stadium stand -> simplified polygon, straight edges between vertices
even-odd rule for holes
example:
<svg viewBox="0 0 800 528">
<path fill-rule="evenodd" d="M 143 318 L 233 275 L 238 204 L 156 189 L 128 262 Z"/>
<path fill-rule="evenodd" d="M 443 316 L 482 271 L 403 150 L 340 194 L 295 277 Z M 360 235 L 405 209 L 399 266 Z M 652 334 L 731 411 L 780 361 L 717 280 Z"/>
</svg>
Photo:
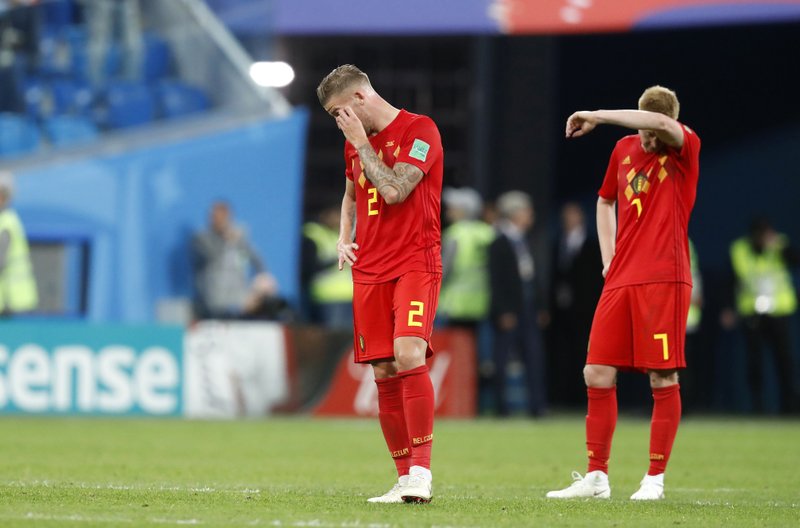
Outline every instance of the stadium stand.
<svg viewBox="0 0 800 528">
<path fill-rule="evenodd" d="M 41 142 L 41 135 L 37 126 L 34 120 L 27 116 L 8 113 L 0 114 L 0 158 L 20 157 L 37 149 Z"/>
<path fill-rule="evenodd" d="M 85 144 L 94 141 L 98 135 L 98 129 L 92 121 L 84 117 L 79 116 L 61 115 L 48 118 L 43 122 L 42 127 L 49 141 L 55 146 L 62 147 Z"/>
<path fill-rule="evenodd" d="M 194 69 L 172 49 L 176 42 L 185 48 L 190 46 L 179 43 L 186 35 L 168 34 L 178 21 L 195 25 L 195 33 L 201 34 L 206 31 L 191 14 L 199 8 L 188 2 L 181 9 L 145 3 L 143 9 L 147 29 L 142 37 L 143 57 L 140 74 L 133 80 L 121 80 L 123 59 L 121 46 L 113 42 L 106 51 L 103 70 L 110 81 L 104 86 L 93 86 L 89 81 L 89 39 L 86 25 L 81 19 L 81 7 L 73 0 L 60 0 L 43 3 L 30 9 L 39 9 L 38 49 L 35 58 L 20 53 L 14 59 L 19 65 L 16 83 L 19 96 L 19 108 L 13 108 L 19 115 L 3 115 L 2 157 L 18 157 L 36 153 L 49 144 L 60 147 L 83 145 L 103 138 L 106 131 L 122 130 L 214 109 L 214 99 L 208 95 L 215 88 L 201 79 L 188 79 L 184 73 Z M 163 22 L 165 11 L 173 15 L 169 25 Z"/>
</svg>

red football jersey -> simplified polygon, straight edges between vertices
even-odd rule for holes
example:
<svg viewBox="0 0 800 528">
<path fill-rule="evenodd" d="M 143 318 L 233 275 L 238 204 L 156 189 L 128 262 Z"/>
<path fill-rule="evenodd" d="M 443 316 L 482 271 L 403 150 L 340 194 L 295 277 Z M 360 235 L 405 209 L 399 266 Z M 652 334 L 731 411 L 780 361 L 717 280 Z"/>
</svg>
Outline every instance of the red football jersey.
<svg viewBox="0 0 800 528">
<path fill-rule="evenodd" d="M 367 178 L 356 149 L 346 140 L 345 147 L 346 177 L 354 182 L 356 198 L 356 242 L 359 246 L 357 253 L 358 260 L 353 267 L 353 281 L 363 283 L 378 283 L 392 280 L 410 271 L 441 273 L 441 241 L 440 208 L 443 173 L 443 152 L 439 130 L 429 117 L 401 110 L 397 117 L 385 128 L 368 139 L 379 157 L 389 168 L 400 162 L 412 164 L 423 171 L 424 176 L 403 203 L 388 205 Z"/>
<path fill-rule="evenodd" d="M 644 152 L 638 135 L 630 135 L 620 139 L 612 153 L 603 184 L 598 194 L 608 200 L 616 200 L 618 217 L 615 254 L 606 278 L 605 289 L 629 285 L 659 282 L 680 282 L 692 284 L 688 243 L 688 223 L 695 201 L 699 170 L 700 139 L 688 126 L 681 125 L 684 131 L 684 142 L 680 149 L 670 148 L 658 153 Z"/>
</svg>

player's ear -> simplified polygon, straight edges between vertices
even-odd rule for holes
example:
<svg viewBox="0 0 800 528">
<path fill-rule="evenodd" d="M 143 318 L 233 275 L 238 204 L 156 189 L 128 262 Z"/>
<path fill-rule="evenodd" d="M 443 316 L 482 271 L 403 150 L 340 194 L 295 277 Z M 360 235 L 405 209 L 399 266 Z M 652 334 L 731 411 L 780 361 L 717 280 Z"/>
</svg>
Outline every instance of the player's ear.
<svg viewBox="0 0 800 528">
<path fill-rule="evenodd" d="M 354 103 L 357 105 L 362 105 L 365 103 L 365 99 L 366 99 L 365 95 L 362 91 L 358 90 L 356 90 L 353 95 Z"/>
</svg>

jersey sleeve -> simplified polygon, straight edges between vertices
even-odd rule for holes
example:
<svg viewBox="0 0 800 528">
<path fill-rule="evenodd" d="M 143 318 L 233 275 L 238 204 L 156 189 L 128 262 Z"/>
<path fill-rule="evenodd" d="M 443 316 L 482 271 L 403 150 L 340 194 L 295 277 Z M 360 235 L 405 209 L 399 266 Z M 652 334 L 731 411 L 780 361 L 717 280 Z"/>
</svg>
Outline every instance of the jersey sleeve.
<svg viewBox="0 0 800 528">
<path fill-rule="evenodd" d="M 697 165 L 699 161 L 699 154 L 701 142 L 697 134 L 689 127 L 681 123 L 681 126 L 683 130 L 684 139 L 683 144 L 678 155 L 686 164 L 693 165 Z"/>
<path fill-rule="evenodd" d="M 681 123 L 681 126 L 683 130 L 684 138 L 683 144 L 675 159 L 681 168 L 681 173 L 686 175 L 686 181 L 691 184 L 697 181 L 699 174 L 699 155 L 701 144 L 700 138 L 697 135 L 691 128 Z"/>
<path fill-rule="evenodd" d="M 421 170 L 426 176 L 437 160 L 443 156 L 443 151 L 440 134 L 434 122 L 429 117 L 422 117 L 414 120 L 408 127 L 401 144 L 400 151 L 397 156 L 395 162 L 407 163 L 415 166 Z"/>
<path fill-rule="evenodd" d="M 618 183 L 618 179 L 617 172 L 618 168 L 617 155 L 617 147 L 612 152 L 606 172 L 602 185 L 598 192 L 598 195 L 603 198 L 610 201 L 617 201 Z"/>
</svg>

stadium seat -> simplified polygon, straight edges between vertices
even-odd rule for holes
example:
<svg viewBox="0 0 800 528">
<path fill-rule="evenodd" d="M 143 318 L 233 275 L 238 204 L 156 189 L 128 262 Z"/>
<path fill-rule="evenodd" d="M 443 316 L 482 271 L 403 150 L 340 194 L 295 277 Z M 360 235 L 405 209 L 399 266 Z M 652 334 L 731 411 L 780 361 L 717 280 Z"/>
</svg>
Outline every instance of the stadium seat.
<svg viewBox="0 0 800 528">
<path fill-rule="evenodd" d="M 148 87 L 141 83 L 122 81 L 113 81 L 109 86 L 106 93 L 107 113 L 105 120 L 105 125 L 111 128 L 124 128 L 144 124 L 154 120 L 156 113 L 156 106 L 152 95 Z"/>
<path fill-rule="evenodd" d="M 35 150 L 39 147 L 41 140 L 40 134 L 38 128 L 33 120 L 26 116 L 8 113 L 2 113 L 0 116 L 0 158 L 6 158 L 15 157 L 29 153 Z"/>
<path fill-rule="evenodd" d="M 171 52 L 168 44 L 164 39 L 157 35 L 150 33 L 145 33 L 143 40 L 143 69 L 142 76 L 143 80 L 150 82 L 164 78 L 169 72 L 171 64 Z"/>
<path fill-rule="evenodd" d="M 51 114 L 53 110 L 53 104 L 52 95 L 48 86 L 38 77 L 27 78 L 22 81 L 22 96 L 24 100 L 25 110 L 26 114 L 32 118 L 39 119 Z"/>
<path fill-rule="evenodd" d="M 88 143 L 94 141 L 98 135 L 98 131 L 94 123 L 85 117 L 75 116 L 55 116 L 44 121 L 43 126 L 44 130 L 52 144 L 58 146 L 70 146 Z"/>
<path fill-rule="evenodd" d="M 156 91 L 160 104 L 161 116 L 168 118 L 174 118 L 199 112 L 208 109 L 211 105 L 209 100 L 205 93 L 198 88 L 179 81 L 163 81 L 157 85 Z"/>
<path fill-rule="evenodd" d="M 73 19 L 75 7 L 73 0 L 50 0 L 45 2 L 41 2 L 40 13 L 41 24 L 44 31 L 56 31 L 71 24 Z"/>
<path fill-rule="evenodd" d="M 70 71 L 72 75 L 81 80 L 88 80 L 90 76 L 90 63 L 88 46 L 77 46 L 72 48 L 71 53 Z M 101 75 L 106 78 L 113 78 L 120 72 L 122 61 L 121 49 L 117 43 L 111 43 L 105 51 L 105 59 Z"/>
<path fill-rule="evenodd" d="M 87 70 L 88 61 L 86 49 L 88 38 L 85 27 L 75 25 L 56 28 L 44 28 L 39 44 L 39 70 L 42 75 L 63 75 L 78 72 L 83 76 Z"/>
<path fill-rule="evenodd" d="M 54 110 L 56 114 L 67 114 L 90 115 L 92 104 L 94 100 L 94 93 L 88 82 L 72 78 L 66 78 L 62 77 L 54 79 L 51 83 Z"/>
</svg>

